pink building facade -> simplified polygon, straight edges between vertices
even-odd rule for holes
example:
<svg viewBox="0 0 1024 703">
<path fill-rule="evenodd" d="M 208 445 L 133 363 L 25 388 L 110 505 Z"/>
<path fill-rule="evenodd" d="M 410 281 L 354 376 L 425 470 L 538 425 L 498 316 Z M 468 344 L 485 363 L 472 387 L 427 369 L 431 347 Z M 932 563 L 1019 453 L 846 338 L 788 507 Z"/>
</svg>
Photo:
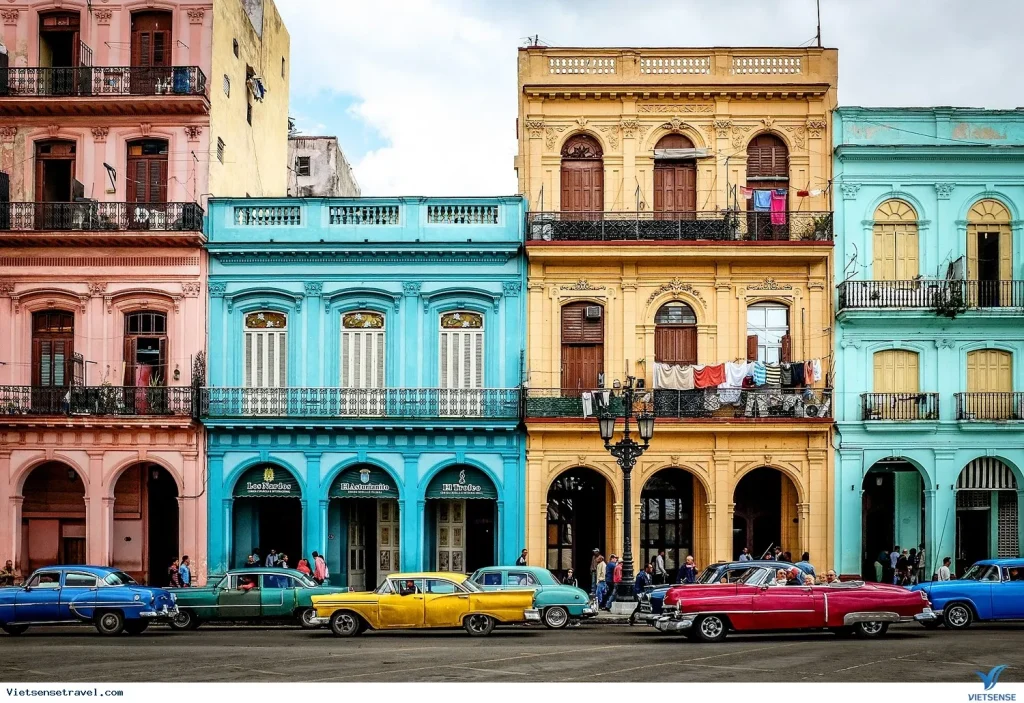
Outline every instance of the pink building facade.
<svg viewBox="0 0 1024 703">
<path fill-rule="evenodd" d="M 210 73 L 213 3 L 141 2 L 64 2 L 12 2 L 0 9 L 0 38 L 6 48 L 7 67 L 0 66 L 0 339 L 0 561 L 11 558 L 21 574 L 57 562 L 118 566 L 148 584 L 165 585 L 171 560 L 190 555 L 196 583 L 205 580 L 207 546 L 204 437 L 193 406 L 194 389 L 203 384 L 206 319 L 202 196 L 208 192 L 210 103 L 206 78 Z"/>
</svg>

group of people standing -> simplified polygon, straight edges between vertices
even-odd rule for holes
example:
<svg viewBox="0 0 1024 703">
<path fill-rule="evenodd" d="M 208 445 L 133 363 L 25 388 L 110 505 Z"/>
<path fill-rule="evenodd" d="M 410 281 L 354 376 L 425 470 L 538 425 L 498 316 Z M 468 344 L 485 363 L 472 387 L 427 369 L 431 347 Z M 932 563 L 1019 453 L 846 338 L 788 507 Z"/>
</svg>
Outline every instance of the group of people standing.
<svg viewBox="0 0 1024 703">
<path fill-rule="evenodd" d="M 919 548 L 903 549 L 896 544 L 891 551 L 885 550 L 880 551 L 874 563 L 876 582 L 907 586 L 926 581 L 926 574 L 927 564 L 925 556 L 925 548 L 922 543 Z M 948 566 L 947 561 L 952 561 L 948 559 L 943 562 L 948 576 Z M 939 571 L 941 577 L 941 567 Z"/>
<path fill-rule="evenodd" d="M 173 588 L 182 588 L 191 587 L 192 583 L 191 563 L 188 555 L 184 555 L 180 560 L 175 559 L 168 569 L 168 578 L 169 586 Z"/>
<path fill-rule="evenodd" d="M 312 564 L 304 557 L 300 556 L 295 569 L 312 579 L 317 585 L 321 585 L 328 580 L 330 575 L 324 557 L 318 551 L 312 551 Z M 265 560 L 262 563 L 258 550 L 254 549 L 252 554 L 247 557 L 246 566 L 250 567 L 262 565 L 267 568 L 289 568 L 289 556 L 283 553 L 278 553 L 275 549 L 271 548 Z"/>
</svg>

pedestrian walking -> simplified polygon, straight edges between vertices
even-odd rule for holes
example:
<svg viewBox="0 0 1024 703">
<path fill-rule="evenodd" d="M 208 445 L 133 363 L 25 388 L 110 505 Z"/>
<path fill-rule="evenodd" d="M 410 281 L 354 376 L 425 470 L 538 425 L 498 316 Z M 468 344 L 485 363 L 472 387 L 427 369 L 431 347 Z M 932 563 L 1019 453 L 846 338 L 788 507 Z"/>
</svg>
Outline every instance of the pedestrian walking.
<svg viewBox="0 0 1024 703">
<path fill-rule="evenodd" d="M 181 588 L 182 584 L 180 576 L 179 563 L 177 559 L 174 559 L 168 570 L 168 576 L 169 586 L 172 588 Z"/>
<path fill-rule="evenodd" d="M 810 561 L 810 556 L 808 552 L 804 552 L 801 557 L 801 560 L 795 564 L 801 571 L 813 577 L 817 576 L 814 568 Z"/>
<path fill-rule="evenodd" d="M 528 550 L 524 548 L 515 563 L 516 566 L 526 566 L 528 563 Z"/>
<path fill-rule="evenodd" d="M 296 569 L 300 572 L 307 576 L 311 576 L 311 570 L 308 561 L 304 557 L 300 557 L 299 561 L 297 562 Z"/>
<path fill-rule="evenodd" d="M 660 549 L 655 558 L 653 564 L 653 570 L 652 583 L 658 585 L 668 584 L 668 574 L 666 566 L 665 549 Z"/>
<path fill-rule="evenodd" d="M 600 549 L 594 548 L 592 551 L 592 557 L 590 565 L 590 595 L 596 595 L 597 585 L 602 579 L 598 569 L 598 560 L 603 561 L 603 557 L 600 552 Z"/>
<path fill-rule="evenodd" d="M 190 559 L 188 555 L 184 555 L 181 560 L 179 568 L 179 576 L 183 587 L 191 587 L 191 576 Z"/>
<path fill-rule="evenodd" d="M 267 556 L 264 566 L 268 568 L 277 567 L 278 557 L 276 550 L 272 548 Z"/>
<path fill-rule="evenodd" d="M 680 569 L 678 574 L 677 581 L 679 583 L 693 584 L 697 582 L 697 568 L 693 556 L 687 556 L 684 563 Z"/>
<path fill-rule="evenodd" d="M 329 576 L 326 563 L 323 557 L 318 552 L 314 551 L 312 554 L 314 560 L 313 579 L 318 585 L 322 585 Z"/>
<path fill-rule="evenodd" d="M 747 547 L 743 547 L 740 554 L 739 553 L 738 561 L 743 562 L 752 561 L 752 556 L 751 556 Z"/>
<path fill-rule="evenodd" d="M 14 585 L 15 573 L 12 560 L 7 560 L 2 570 L 0 570 L 0 587 L 8 587 Z"/>
<path fill-rule="evenodd" d="M 607 585 L 604 577 L 606 568 L 606 563 L 602 554 L 597 554 L 594 563 L 594 568 L 592 571 L 593 576 L 594 594 L 598 607 L 602 607 L 607 593 Z"/>
<path fill-rule="evenodd" d="M 569 568 L 565 576 L 562 580 L 562 584 L 578 587 L 577 579 L 574 574 L 574 570 L 571 568 Z"/>
<path fill-rule="evenodd" d="M 943 560 L 942 566 L 938 570 L 938 581 L 949 581 L 952 579 L 952 575 L 950 567 L 952 561 L 951 557 L 946 556 Z"/>
<path fill-rule="evenodd" d="M 637 604 L 628 619 L 628 623 L 631 627 L 635 623 L 636 617 L 640 611 L 640 596 L 644 593 L 652 586 L 654 567 L 652 563 L 647 563 L 644 568 L 636 575 L 633 587 L 633 593 Z"/>
<path fill-rule="evenodd" d="M 615 597 L 615 586 L 616 582 L 615 575 L 618 568 L 621 581 L 621 570 L 618 565 L 618 556 L 613 554 L 610 556 L 605 569 L 605 581 L 606 595 L 603 604 L 603 610 L 610 611 L 610 607 Z"/>
</svg>

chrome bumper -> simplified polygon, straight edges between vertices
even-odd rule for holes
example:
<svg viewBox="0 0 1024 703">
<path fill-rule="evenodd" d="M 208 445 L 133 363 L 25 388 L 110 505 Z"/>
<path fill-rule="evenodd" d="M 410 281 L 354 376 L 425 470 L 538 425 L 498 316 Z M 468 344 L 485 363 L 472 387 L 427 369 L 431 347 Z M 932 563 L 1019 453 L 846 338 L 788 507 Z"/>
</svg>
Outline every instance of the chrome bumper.
<svg viewBox="0 0 1024 703">
<path fill-rule="evenodd" d="M 653 624 L 659 631 L 666 632 L 676 632 L 689 630 L 692 626 L 694 621 L 694 617 L 685 615 L 679 618 L 675 618 L 664 616 L 658 617 Z"/>
<path fill-rule="evenodd" d="M 159 618 L 173 618 L 178 612 L 176 606 L 169 607 L 165 605 L 162 609 L 154 611 L 143 611 L 139 612 L 139 617 L 148 619 Z"/>
<path fill-rule="evenodd" d="M 541 622 L 541 615 L 539 610 L 534 608 L 524 610 L 524 617 L 527 622 L 534 622 L 538 623 Z"/>
<path fill-rule="evenodd" d="M 591 606 L 587 606 L 583 608 L 582 615 L 583 618 L 588 618 L 595 617 L 599 614 L 596 608 Z"/>
<path fill-rule="evenodd" d="M 321 627 L 329 625 L 330 621 L 330 618 L 317 617 L 313 617 L 308 620 L 310 624 Z"/>
<path fill-rule="evenodd" d="M 938 612 L 934 611 L 930 608 L 925 608 L 922 612 L 914 616 L 913 615 L 913 620 L 919 622 L 932 622 L 940 620 L 942 616 L 941 611 Z"/>
</svg>

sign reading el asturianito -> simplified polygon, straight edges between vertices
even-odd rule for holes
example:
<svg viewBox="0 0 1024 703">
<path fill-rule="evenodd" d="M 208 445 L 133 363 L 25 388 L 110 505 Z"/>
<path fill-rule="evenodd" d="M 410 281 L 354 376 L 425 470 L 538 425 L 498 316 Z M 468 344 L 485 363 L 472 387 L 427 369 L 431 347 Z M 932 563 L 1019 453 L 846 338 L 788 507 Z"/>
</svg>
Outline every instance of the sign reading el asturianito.
<svg viewBox="0 0 1024 703">
<path fill-rule="evenodd" d="M 247 470 L 236 483 L 234 491 L 234 497 L 257 497 L 271 498 L 276 497 L 301 498 L 301 488 L 293 475 L 285 469 L 269 465 L 258 465 Z"/>
<path fill-rule="evenodd" d="M 332 483 L 329 492 L 329 498 L 398 498 L 399 494 L 393 478 L 386 472 L 376 467 L 370 466 L 358 466 L 343 470 Z"/>
</svg>

